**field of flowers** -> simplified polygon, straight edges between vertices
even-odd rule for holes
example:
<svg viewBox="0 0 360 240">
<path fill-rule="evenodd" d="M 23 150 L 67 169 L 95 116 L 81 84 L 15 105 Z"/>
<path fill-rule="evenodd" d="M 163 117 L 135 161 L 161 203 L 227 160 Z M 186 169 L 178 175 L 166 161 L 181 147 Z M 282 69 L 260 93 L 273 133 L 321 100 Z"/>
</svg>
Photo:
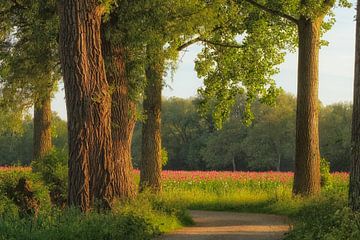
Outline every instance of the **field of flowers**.
<svg viewBox="0 0 360 240">
<path fill-rule="evenodd" d="M 266 212 L 290 214 L 298 209 L 299 203 L 304 201 L 292 198 L 292 192 L 293 172 L 235 172 L 213 171 L 176 171 L 164 170 L 162 173 L 163 186 L 162 197 L 166 201 L 178 205 L 185 205 L 186 208 L 195 209 L 228 210 L 255 212 Z M 333 173 L 331 176 L 331 184 L 324 191 L 326 195 L 335 193 L 339 196 L 347 196 L 348 180 L 349 176 L 348 173 Z M 2 172 L 24 172 L 29 173 L 32 169 L 29 167 L 0 167 L 0 177 Z M 134 177 L 139 181 L 139 170 L 134 170 Z"/>
</svg>

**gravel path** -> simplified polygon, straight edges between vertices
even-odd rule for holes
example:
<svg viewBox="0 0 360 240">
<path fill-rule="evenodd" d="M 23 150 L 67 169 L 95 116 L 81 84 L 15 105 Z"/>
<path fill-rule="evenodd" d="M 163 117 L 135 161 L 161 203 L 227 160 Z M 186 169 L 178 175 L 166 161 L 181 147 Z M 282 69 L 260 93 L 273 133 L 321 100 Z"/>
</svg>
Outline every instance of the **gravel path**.
<svg viewBox="0 0 360 240">
<path fill-rule="evenodd" d="M 203 211 L 189 211 L 195 223 L 195 226 L 184 228 L 158 238 L 160 240 L 182 240 L 186 239 L 193 240 L 267 240 L 277 240 L 282 239 L 285 233 L 290 230 L 290 225 L 288 219 L 285 217 L 274 215 L 226 212 Z"/>
</svg>

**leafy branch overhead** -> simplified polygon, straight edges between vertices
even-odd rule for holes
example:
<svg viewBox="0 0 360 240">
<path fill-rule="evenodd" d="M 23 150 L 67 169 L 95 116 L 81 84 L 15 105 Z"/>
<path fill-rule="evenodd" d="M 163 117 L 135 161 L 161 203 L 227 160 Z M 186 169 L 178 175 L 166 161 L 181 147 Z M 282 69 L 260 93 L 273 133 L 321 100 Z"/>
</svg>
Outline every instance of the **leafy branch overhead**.
<svg viewBox="0 0 360 240">
<path fill-rule="evenodd" d="M 214 31 L 206 37 L 206 41 L 202 41 L 204 47 L 197 60 L 195 68 L 199 77 L 204 80 L 204 87 L 198 91 L 203 100 L 201 112 L 205 112 L 211 105 L 215 105 L 214 118 L 219 129 L 228 117 L 235 98 L 239 94 L 245 94 L 248 102 L 245 106 L 244 119 L 245 124 L 249 124 L 252 120 L 251 103 L 258 98 L 265 103 L 272 104 L 278 92 L 273 76 L 279 71 L 278 66 L 283 62 L 286 51 L 294 51 L 298 43 L 298 34 L 297 29 L 300 23 L 300 19 L 307 19 L 311 22 L 317 18 L 324 19 L 325 15 L 329 16 L 322 22 L 321 35 L 330 29 L 335 20 L 331 9 L 335 6 L 335 1 L 327 1 L 311 0 L 307 1 L 293 0 L 239 0 L 231 2 L 226 5 L 232 14 L 227 16 L 230 20 L 230 24 L 221 26 L 218 31 Z M 351 6 L 349 1 L 338 1 L 338 6 L 347 7 Z M 326 41 L 321 41 L 321 45 L 326 45 Z M 199 36 L 199 41 L 203 40 Z M 234 45 L 237 49 L 232 49 Z"/>
</svg>

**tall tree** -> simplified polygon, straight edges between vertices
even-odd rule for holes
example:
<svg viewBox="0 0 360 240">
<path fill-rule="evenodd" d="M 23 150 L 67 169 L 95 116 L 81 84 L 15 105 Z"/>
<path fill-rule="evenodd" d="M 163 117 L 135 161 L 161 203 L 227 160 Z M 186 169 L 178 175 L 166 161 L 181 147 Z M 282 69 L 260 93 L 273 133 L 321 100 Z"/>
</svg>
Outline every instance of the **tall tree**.
<svg viewBox="0 0 360 240">
<path fill-rule="evenodd" d="M 69 136 L 69 185 L 68 200 L 70 205 L 80 207 L 82 211 L 88 211 L 96 202 L 103 207 L 111 207 L 114 194 L 114 165 L 112 155 L 111 122 L 111 98 L 105 72 L 104 61 L 101 48 L 101 35 L 100 31 L 102 16 L 107 9 L 109 2 L 100 3 L 96 0 L 64 0 L 60 5 L 60 52 L 65 88 Z"/>
<path fill-rule="evenodd" d="M 324 22 L 325 17 L 329 15 L 336 2 L 335 0 L 323 0 L 311 1 L 313 0 L 276 1 L 238 0 L 239 6 L 250 8 L 251 6 L 258 11 L 257 15 L 262 16 L 263 21 L 260 20 L 256 26 L 260 29 L 264 24 L 259 25 L 259 22 L 268 21 L 269 27 L 273 29 L 277 24 L 284 29 L 297 27 L 299 56 L 298 61 L 298 85 L 297 102 L 296 133 L 295 176 L 293 190 L 293 194 L 306 195 L 310 195 L 317 194 L 320 190 L 320 159 L 318 125 L 318 77 L 319 49 L 321 45 L 321 35 L 332 26 L 333 19 L 327 22 Z M 273 43 L 276 48 L 284 39 L 279 42 L 273 41 L 270 39 L 276 39 L 285 31 L 277 31 L 277 34 L 272 33 L 264 38 L 264 35 L 257 35 L 265 39 L 269 39 L 269 43 Z M 338 5 L 345 6 L 349 6 L 346 0 L 340 0 Z M 259 90 L 256 94 L 265 95 Z M 270 48 L 263 45 L 262 50 Z M 264 55 L 265 59 L 269 59 L 268 55 Z M 255 89 L 259 87 L 255 84 Z M 225 96 L 218 91 L 220 95 Z M 265 86 L 260 82 L 261 86 Z M 254 69 L 259 68 L 255 66 Z"/>
<path fill-rule="evenodd" d="M 51 114 L 52 116 L 51 107 L 51 96 L 44 96 L 41 101 L 35 101 L 34 112 L 34 149 L 33 158 L 36 159 L 41 158 L 45 156 L 51 151 L 52 147 L 51 124 Z"/>
<path fill-rule="evenodd" d="M 161 158 L 161 102 L 161 98 L 163 83 L 164 68 L 165 60 L 162 51 L 162 45 L 154 46 L 148 45 L 146 53 L 147 55 L 146 77 L 147 81 L 144 93 L 143 107 L 145 118 L 142 128 L 142 143 L 140 167 L 140 190 L 149 187 L 153 192 L 157 192 L 161 191 L 161 169 L 162 165 Z"/>
<path fill-rule="evenodd" d="M 360 1 L 357 1 L 357 6 L 356 29 L 356 36 L 355 59 L 355 65 L 354 86 L 353 107 L 352 126 L 351 149 L 351 162 L 350 173 L 349 196 L 349 203 L 351 208 L 355 211 L 360 211 Z"/>
<path fill-rule="evenodd" d="M 124 0 L 119 9 L 110 14 L 109 21 L 103 24 L 102 35 L 102 43 L 105 61 L 107 78 L 112 89 L 111 120 L 114 169 L 114 183 L 116 196 L 122 199 L 132 198 L 135 194 L 135 185 L 132 173 L 131 150 L 131 144 L 133 132 L 136 121 L 136 104 L 131 95 L 132 92 L 128 66 L 130 57 L 128 53 L 129 49 L 123 36 L 121 35 L 125 35 L 125 28 L 121 28 L 122 24 L 121 15 L 126 9 Z"/>
<path fill-rule="evenodd" d="M 165 5 L 163 1 L 154 1 L 150 4 L 146 3 L 147 9 L 155 13 L 151 15 L 145 14 L 145 20 L 147 29 L 144 30 L 147 60 L 145 64 L 146 85 L 145 85 L 143 105 L 144 120 L 142 132 L 142 144 L 140 170 L 140 189 L 148 187 L 155 192 L 159 192 L 161 189 L 161 142 L 161 93 L 164 74 L 167 68 L 167 63 L 175 62 L 177 58 L 179 50 L 195 42 L 199 41 L 198 35 L 206 35 L 207 32 L 215 29 L 218 22 L 219 13 L 217 8 L 224 2 L 206 2 L 197 0 L 175 1 L 167 1 Z"/>
<path fill-rule="evenodd" d="M 10 108 L 14 108 L 14 105 L 21 106 L 25 110 L 32 105 L 34 106 L 34 148 L 33 157 L 36 158 L 42 157 L 48 153 L 52 147 L 50 126 L 51 120 L 51 107 L 50 105 L 52 94 L 60 77 L 59 73 L 57 48 L 56 37 L 58 32 L 57 28 L 58 18 L 55 13 L 56 5 L 55 1 L 50 1 L 39 0 L 35 1 L 11 1 L 3 8 L 4 12 L 1 18 L 9 18 L 12 20 L 7 24 L 7 28 L 2 28 L 1 32 L 6 33 L 2 41 L 1 57 L 2 61 L 0 69 L 2 77 L 2 87 L 5 92 L 11 92 L 14 94 L 7 94 L 6 99 Z"/>
</svg>

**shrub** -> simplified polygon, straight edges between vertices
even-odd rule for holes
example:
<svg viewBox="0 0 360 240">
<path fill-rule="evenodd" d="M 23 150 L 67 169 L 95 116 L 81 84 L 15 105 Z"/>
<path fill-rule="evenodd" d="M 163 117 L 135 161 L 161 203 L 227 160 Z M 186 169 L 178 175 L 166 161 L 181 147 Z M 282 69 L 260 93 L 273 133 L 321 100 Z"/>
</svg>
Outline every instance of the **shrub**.
<svg viewBox="0 0 360 240">
<path fill-rule="evenodd" d="M 47 188 L 38 176 L 29 171 L 21 171 L 16 170 L 12 171 L 0 171 L 0 215 L 14 216 L 18 216 L 19 210 L 12 198 L 11 194 L 14 190 L 18 184 L 20 179 L 25 179 L 29 187 L 34 194 L 34 196 L 39 202 L 39 207 L 40 212 L 45 212 L 50 209 L 50 205 L 49 192 Z"/>
<path fill-rule="evenodd" d="M 166 163 L 167 165 L 169 159 L 168 158 L 168 153 L 166 149 L 164 148 L 162 148 L 161 151 L 161 157 L 162 163 L 162 167 L 166 166 Z"/>
<path fill-rule="evenodd" d="M 360 239 L 360 214 L 352 212 L 349 208 L 347 208 L 343 198 L 333 197 L 329 197 L 328 199 L 324 199 L 312 203 L 300 210 L 297 216 L 297 221 L 294 229 L 286 238 L 286 240 L 355 240 Z"/>
<path fill-rule="evenodd" d="M 65 151 L 53 149 L 49 154 L 44 157 L 32 162 L 32 168 L 34 173 L 37 173 L 46 184 L 50 190 L 51 202 L 57 206 L 64 207 L 66 203 L 67 195 L 68 170 L 67 161 L 67 152 Z"/>
<path fill-rule="evenodd" d="M 331 187 L 332 185 L 330 170 L 330 163 L 327 159 L 323 158 L 321 158 L 320 161 L 320 167 L 321 183 L 321 187 L 325 188 L 326 189 Z"/>
<path fill-rule="evenodd" d="M 153 196 L 140 194 L 138 198 L 131 202 L 117 204 L 111 212 L 93 212 L 84 214 L 75 209 L 68 209 L 60 211 L 55 209 L 46 213 L 39 214 L 38 218 L 34 219 L 24 219 L 4 217 L 0 218 L 0 240 L 4 239 L 9 240 L 15 239 L 20 240 L 24 239 L 29 240 L 111 240 L 119 239 L 136 240 L 143 240 L 152 239 L 157 236 L 162 232 L 172 230 L 180 226 L 180 221 L 176 218 L 175 214 L 163 211 L 164 208 L 158 205 L 154 206 Z"/>
</svg>

